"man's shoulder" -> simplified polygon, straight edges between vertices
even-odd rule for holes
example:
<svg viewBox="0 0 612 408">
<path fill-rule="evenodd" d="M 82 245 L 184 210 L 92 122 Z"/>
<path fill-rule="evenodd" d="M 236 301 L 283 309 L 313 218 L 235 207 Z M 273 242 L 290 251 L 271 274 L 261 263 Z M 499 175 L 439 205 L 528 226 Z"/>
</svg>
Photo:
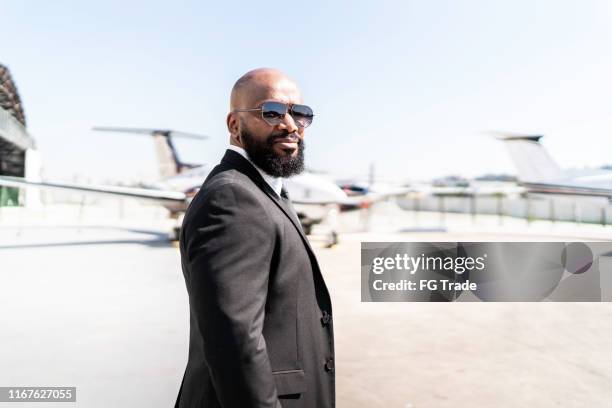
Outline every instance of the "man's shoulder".
<svg viewBox="0 0 612 408">
<path fill-rule="evenodd" d="M 241 194 L 258 194 L 263 193 L 261 190 L 249 176 L 238 170 L 230 168 L 231 169 L 223 169 L 222 171 L 214 172 L 208 177 L 201 187 L 194 200 L 204 202 L 209 198 L 221 194 L 226 194 L 230 192 Z"/>
<path fill-rule="evenodd" d="M 236 169 L 228 168 L 223 169 L 215 169 L 207 179 L 193 199 L 188 209 L 186 216 L 190 215 L 192 216 L 203 208 L 213 205 L 239 205 L 241 201 L 261 201 L 265 195 L 257 185 L 247 175 Z"/>
<path fill-rule="evenodd" d="M 192 234 L 194 230 L 202 226 L 218 223 L 235 222 L 243 222 L 245 218 L 251 221 L 269 219 L 269 213 L 266 194 L 246 175 L 235 169 L 229 169 L 210 176 L 204 183 L 201 188 L 191 202 L 185 214 L 182 224 L 183 241 Z"/>
<path fill-rule="evenodd" d="M 245 188 L 249 190 L 255 190 L 259 188 L 255 184 L 245 173 L 233 168 L 227 168 L 212 172 L 203 184 L 198 194 L 206 195 L 221 188 Z"/>
</svg>

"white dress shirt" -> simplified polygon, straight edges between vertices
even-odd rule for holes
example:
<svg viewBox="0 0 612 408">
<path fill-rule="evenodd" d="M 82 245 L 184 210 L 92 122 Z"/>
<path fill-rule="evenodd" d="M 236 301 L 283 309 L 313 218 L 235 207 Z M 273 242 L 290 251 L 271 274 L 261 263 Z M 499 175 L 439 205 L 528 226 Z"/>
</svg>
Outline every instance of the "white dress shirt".
<svg viewBox="0 0 612 408">
<path fill-rule="evenodd" d="M 274 177 L 268 174 L 261 169 L 250 160 L 246 152 L 243 148 L 229 144 L 228 149 L 232 150 L 238 153 L 248 160 L 257 170 L 261 175 L 266 182 L 272 189 L 276 193 L 279 198 L 281 193 L 282 187 L 282 178 L 278 177 Z"/>
</svg>

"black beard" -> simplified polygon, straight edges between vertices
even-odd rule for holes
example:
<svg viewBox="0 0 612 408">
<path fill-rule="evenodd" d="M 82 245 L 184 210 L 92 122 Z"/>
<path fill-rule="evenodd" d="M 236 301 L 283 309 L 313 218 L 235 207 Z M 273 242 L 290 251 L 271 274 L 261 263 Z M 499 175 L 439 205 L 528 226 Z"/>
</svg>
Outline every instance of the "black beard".
<svg viewBox="0 0 612 408">
<path fill-rule="evenodd" d="M 243 129 L 241 133 L 244 148 L 250 160 L 263 171 L 271 176 L 287 178 L 301 173 L 304 169 L 304 153 L 305 145 L 302 139 L 298 138 L 298 150 L 297 155 L 279 155 L 274 151 L 273 146 L 276 139 L 287 137 L 290 133 L 286 132 L 279 134 L 271 134 L 262 142 L 257 141 L 253 135 L 247 130 Z"/>
</svg>

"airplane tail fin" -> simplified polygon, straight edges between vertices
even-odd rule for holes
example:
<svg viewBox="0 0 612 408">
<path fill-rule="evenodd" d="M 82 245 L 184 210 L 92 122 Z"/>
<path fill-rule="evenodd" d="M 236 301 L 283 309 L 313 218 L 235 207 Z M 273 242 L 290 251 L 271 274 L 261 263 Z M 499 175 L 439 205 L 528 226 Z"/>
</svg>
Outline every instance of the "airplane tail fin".
<svg viewBox="0 0 612 408">
<path fill-rule="evenodd" d="M 496 138 L 503 141 L 510 154 L 512 160 L 518 172 L 518 177 L 521 182 L 539 182 L 557 180 L 564 177 L 564 171 L 554 160 L 540 143 L 541 135 L 496 134 Z"/>
<path fill-rule="evenodd" d="M 201 140 L 209 138 L 207 136 L 170 130 L 158 129 L 136 128 L 108 127 L 94 127 L 93 130 L 98 131 L 103 131 L 142 134 L 147 134 L 153 137 L 155 144 L 158 163 L 161 178 L 166 178 L 174 176 L 194 167 L 198 167 L 200 164 L 190 164 L 182 162 L 179 157 L 173 142 L 173 138 L 177 137 L 182 138 L 197 139 Z"/>
</svg>

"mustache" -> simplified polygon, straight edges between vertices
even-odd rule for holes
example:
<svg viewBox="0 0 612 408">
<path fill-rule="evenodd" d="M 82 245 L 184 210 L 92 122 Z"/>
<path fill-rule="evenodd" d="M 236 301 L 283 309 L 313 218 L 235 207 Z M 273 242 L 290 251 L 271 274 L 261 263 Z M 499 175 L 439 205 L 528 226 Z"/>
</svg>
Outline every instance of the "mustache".
<svg viewBox="0 0 612 408">
<path fill-rule="evenodd" d="M 298 136 L 296 132 L 291 132 L 291 133 L 285 130 L 286 131 L 279 132 L 281 133 L 272 134 L 268 137 L 267 142 L 270 144 L 274 143 L 277 139 L 281 139 L 288 138 L 292 140 L 290 141 L 296 142 L 299 146 L 302 142 L 302 139 Z"/>
</svg>

